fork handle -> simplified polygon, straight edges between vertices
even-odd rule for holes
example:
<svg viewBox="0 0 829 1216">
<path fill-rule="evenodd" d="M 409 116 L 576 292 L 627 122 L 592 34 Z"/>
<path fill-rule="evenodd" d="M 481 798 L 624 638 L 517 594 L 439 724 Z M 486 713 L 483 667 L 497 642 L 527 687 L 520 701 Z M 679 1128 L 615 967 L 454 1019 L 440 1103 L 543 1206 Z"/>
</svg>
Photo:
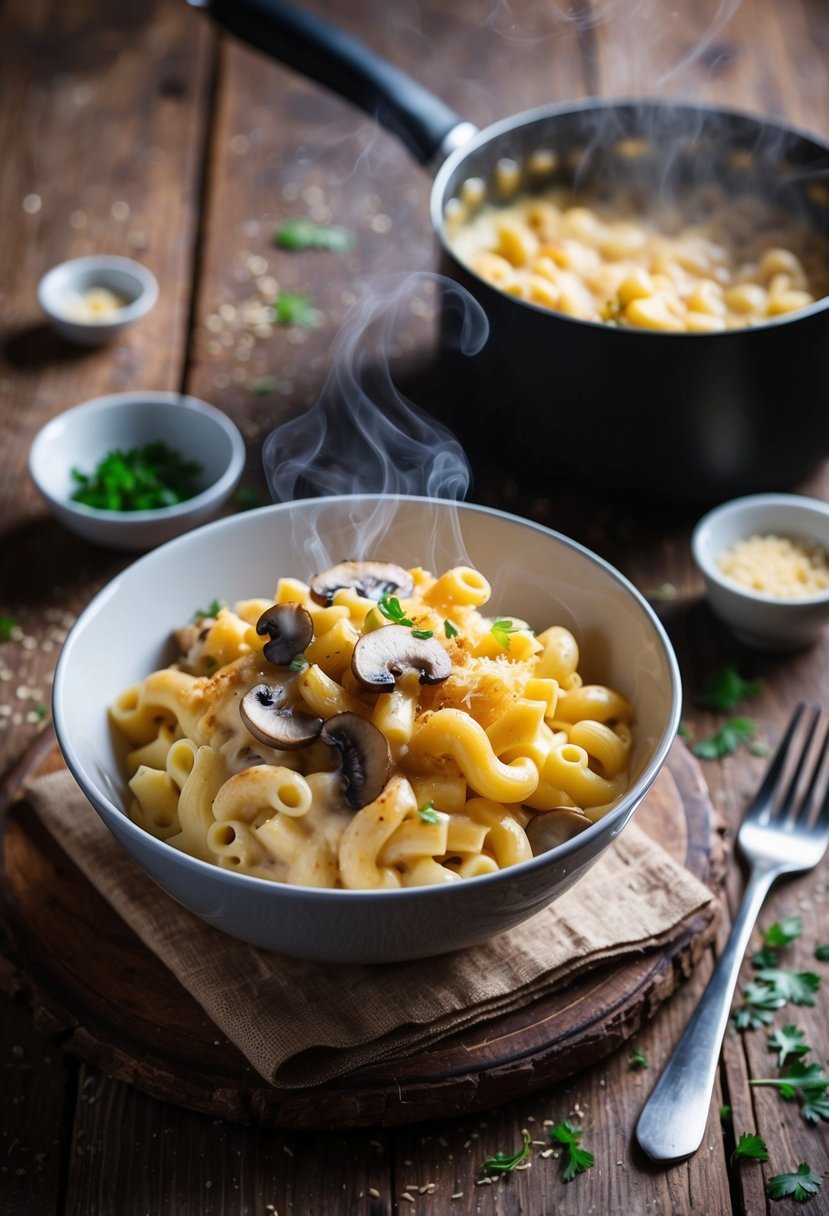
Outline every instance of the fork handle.
<svg viewBox="0 0 829 1216">
<path fill-rule="evenodd" d="M 636 1137 L 643 1150 L 654 1160 L 664 1162 L 677 1161 L 692 1155 L 699 1147 L 705 1132 L 721 1046 L 741 965 L 753 928 L 770 887 L 782 871 L 774 866 L 753 868 L 728 939 L 701 999 L 658 1082 L 642 1111 L 636 1129 Z"/>
</svg>

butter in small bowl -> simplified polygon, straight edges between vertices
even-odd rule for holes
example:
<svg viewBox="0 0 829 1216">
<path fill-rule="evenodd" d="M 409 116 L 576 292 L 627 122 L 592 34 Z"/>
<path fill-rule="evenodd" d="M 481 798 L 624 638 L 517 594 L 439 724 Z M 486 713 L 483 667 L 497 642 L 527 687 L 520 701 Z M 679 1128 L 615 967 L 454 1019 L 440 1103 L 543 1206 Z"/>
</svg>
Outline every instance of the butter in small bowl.
<svg viewBox="0 0 829 1216">
<path fill-rule="evenodd" d="M 61 263 L 43 276 L 38 285 L 38 301 L 56 330 L 70 342 L 87 346 L 103 345 L 121 334 L 127 327 L 147 314 L 155 304 L 158 294 L 157 280 L 146 267 L 130 259 L 112 255 L 93 255 Z"/>
<path fill-rule="evenodd" d="M 820 640 L 829 621 L 829 504 L 806 496 L 763 493 L 734 500 L 712 510 L 699 521 L 692 536 L 692 554 L 705 582 L 710 607 L 742 643 L 764 651 L 787 651 L 809 646 Z"/>
</svg>

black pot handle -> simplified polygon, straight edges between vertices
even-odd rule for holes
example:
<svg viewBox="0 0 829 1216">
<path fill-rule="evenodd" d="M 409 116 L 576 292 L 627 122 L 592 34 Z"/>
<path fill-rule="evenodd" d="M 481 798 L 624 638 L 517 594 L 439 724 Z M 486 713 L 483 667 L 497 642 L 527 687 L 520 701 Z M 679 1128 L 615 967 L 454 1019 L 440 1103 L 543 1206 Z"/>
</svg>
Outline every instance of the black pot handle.
<svg viewBox="0 0 829 1216">
<path fill-rule="evenodd" d="M 221 25 L 243 40 L 331 89 L 360 107 L 401 140 L 421 163 L 427 163 L 443 148 L 448 135 L 456 128 L 470 128 L 451 108 L 409 76 L 374 53 L 362 42 L 316 15 L 278 0 L 189 0 L 193 7 L 203 8 Z"/>
</svg>

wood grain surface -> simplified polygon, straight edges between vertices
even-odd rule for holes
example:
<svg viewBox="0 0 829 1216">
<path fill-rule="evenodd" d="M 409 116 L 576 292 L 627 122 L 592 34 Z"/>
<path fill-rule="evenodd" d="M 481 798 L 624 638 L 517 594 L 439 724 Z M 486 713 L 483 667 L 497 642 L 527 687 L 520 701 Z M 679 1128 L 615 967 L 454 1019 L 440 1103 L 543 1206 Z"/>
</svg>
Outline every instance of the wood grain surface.
<svg viewBox="0 0 829 1216">
<path fill-rule="evenodd" d="M 6 0 L 0 9 L 0 215 L 0 615 L 15 618 L 20 630 L 0 645 L 0 773 L 11 773 L 33 745 L 48 748 L 49 683 L 67 625 L 128 557 L 93 549 L 62 531 L 38 500 L 24 465 L 36 429 L 70 405 L 116 388 L 181 389 L 218 404 L 240 423 L 250 444 L 246 486 L 263 492 L 258 448 L 273 426 L 305 410 L 323 385 L 331 346 L 362 278 L 436 265 L 426 211 L 430 179 L 393 140 L 344 103 L 215 31 L 180 1 Z M 703 1149 L 687 1162 L 663 1171 L 645 1161 L 632 1140 L 637 1114 L 704 986 L 716 948 L 633 1039 L 651 1066 L 635 1072 L 625 1045 L 571 1077 L 478 1114 L 375 1132 L 308 1133 L 238 1125 L 158 1100 L 78 1059 L 35 1025 L 23 997 L 0 1000 L 0 1216 L 209 1216 L 239 1213 L 344 1216 L 605 1213 L 769 1216 L 785 1211 L 764 1192 L 767 1177 L 805 1162 L 827 1177 L 827 1138 L 770 1090 L 748 1088 L 773 1062 L 763 1032 L 728 1036 Z M 826 137 L 829 132 L 829 16 L 824 0 L 709 0 L 683 5 L 618 0 L 458 1 L 306 0 L 418 78 L 479 126 L 531 106 L 597 94 L 695 97 L 789 121 Z M 707 674 L 727 661 L 764 685 L 748 706 L 761 740 L 774 744 L 798 699 L 825 700 L 829 679 L 828 644 L 785 659 L 758 656 L 739 647 L 709 615 L 687 545 L 693 519 L 667 505 L 622 501 L 593 486 L 579 496 L 553 481 L 531 486 L 494 454 L 476 467 L 472 499 L 515 511 L 568 533 L 612 561 L 652 598 L 676 647 L 684 679 L 686 725 L 700 739 L 723 721 L 697 702 Z M 162 289 L 157 309 L 110 348 L 81 352 L 62 343 L 44 326 L 34 295 L 39 275 L 62 258 L 98 250 L 137 256 L 158 275 Z M 532 1168 L 492 1187 L 476 1185 L 483 1155 L 518 1147 L 523 1126 L 544 1142 L 544 1119 L 577 1121 L 597 1164 L 571 1184 L 562 1183 L 560 1162 L 535 1145 Z M 815 970 L 814 946 L 828 940 L 826 867 L 774 891 L 760 925 L 794 912 L 803 916 L 803 937 L 786 951 L 787 966 Z M 281 219 L 317 209 L 358 232 L 358 245 L 348 258 L 282 256 L 270 242 Z M 238 312 L 268 278 L 311 295 L 322 317 L 315 331 L 270 327 L 266 336 L 243 333 Z M 733 832 L 766 762 L 746 750 L 703 769 L 711 800 Z M 829 1058 L 829 1028 L 823 990 L 815 1008 L 787 1008 L 780 1017 L 801 1024 L 818 1061 Z M 770 1146 L 768 1165 L 730 1160 L 733 1144 L 742 1131 L 758 1131 Z M 419 327 L 401 354 L 428 368 L 430 335 Z M 727 875 L 728 909 L 739 899 L 745 873 L 734 863 Z M 826 467 L 801 489 L 829 501 Z M 827 1183 L 805 1212 L 825 1212 Z M 734 1115 L 722 1125 L 717 1112 L 725 1101 Z"/>
</svg>

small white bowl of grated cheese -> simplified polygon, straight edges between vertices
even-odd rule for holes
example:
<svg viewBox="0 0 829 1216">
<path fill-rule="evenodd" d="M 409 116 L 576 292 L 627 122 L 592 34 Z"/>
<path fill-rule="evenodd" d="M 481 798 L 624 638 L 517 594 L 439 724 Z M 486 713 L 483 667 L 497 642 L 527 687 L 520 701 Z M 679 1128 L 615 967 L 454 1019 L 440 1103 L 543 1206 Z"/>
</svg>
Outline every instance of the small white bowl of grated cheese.
<svg viewBox="0 0 829 1216">
<path fill-rule="evenodd" d="M 712 510 L 698 522 L 692 536 L 692 555 L 706 583 L 708 602 L 713 612 L 728 625 L 738 640 L 754 648 L 769 651 L 798 649 L 818 642 L 829 620 L 829 503 L 803 496 L 782 494 L 759 494 L 730 501 Z"/>
</svg>

